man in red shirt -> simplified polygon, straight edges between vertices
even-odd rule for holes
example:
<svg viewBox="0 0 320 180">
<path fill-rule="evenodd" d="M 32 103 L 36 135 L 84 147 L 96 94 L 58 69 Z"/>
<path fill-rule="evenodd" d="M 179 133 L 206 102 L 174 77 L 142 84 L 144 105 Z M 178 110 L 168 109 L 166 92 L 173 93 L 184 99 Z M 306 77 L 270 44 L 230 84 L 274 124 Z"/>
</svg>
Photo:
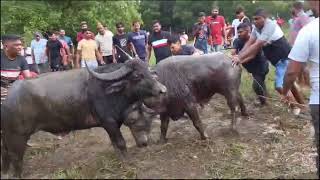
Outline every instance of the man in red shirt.
<svg viewBox="0 0 320 180">
<path fill-rule="evenodd" d="M 223 43 L 224 43 L 226 38 L 225 35 L 226 35 L 225 30 L 225 20 L 223 16 L 219 15 L 219 9 L 218 7 L 214 7 L 211 12 L 211 16 L 209 16 L 206 18 L 206 22 L 208 25 L 209 26 L 212 38 L 211 40 L 211 37 L 208 41 L 209 47 L 211 47 L 211 51 L 216 52 L 220 51 L 222 48 Z"/>
<path fill-rule="evenodd" d="M 88 27 L 87 22 L 83 21 L 80 23 L 81 28 L 81 32 L 78 32 L 77 35 L 77 39 L 76 37 L 77 42 L 80 42 L 83 38 L 84 40 L 85 34 L 86 30 L 87 32 Z M 95 35 L 93 33 L 92 39 L 94 39 Z"/>
</svg>

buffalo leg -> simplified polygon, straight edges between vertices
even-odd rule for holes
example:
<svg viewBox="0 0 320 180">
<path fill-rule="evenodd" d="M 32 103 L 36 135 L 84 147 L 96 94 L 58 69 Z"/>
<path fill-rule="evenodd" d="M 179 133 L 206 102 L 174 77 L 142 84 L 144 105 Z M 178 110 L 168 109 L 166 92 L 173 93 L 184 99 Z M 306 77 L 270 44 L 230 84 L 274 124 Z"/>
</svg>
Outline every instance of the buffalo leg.
<svg viewBox="0 0 320 180">
<path fill-rule="evenodd" d="M 227 100 L 227 103 L 231 111 L 232 120 L 231 125 L 231 129 L 235 131 L 236 131 L 236 113 L 235 108 L 237 103 L 236 103 L 238 99 L 235 93 L 229 93 L 225 96 Z"/>
<path fill-rule="evenodd" d="M 244 103 L 242 95 L 241 96 L 240 92 L 238 92 L 237 98 L 241 111 L 241 115 L 244 116 L 248 116 L 248 114 L 246 110 L 246 107 Z"/>
<path fill-rule="evenodd" d="M 203 125 L 200 119 L 199 114 L 196 107 L 194 106 L 189 106 L 191 107 L 187 107 L 186 112 L 192 121 L 194 126 L 198 131 L 200 134 L 201 139 L 204 140 L 208 137 L 204 130 Z"/>
<path fill-rule="evenodd" d="M 160 139 L 160 143 L 166 143 L 167 141 L 166 135 L 167 133 L 169 122 L 169 116 L 161 114 L 160 116 L 161 124 L 161 132 Z"/>
<path fill-rule="evenodd" d="M 3 140 L 2 144 L 3 143 L 1 147 L 2 157 L 2 164 L 1 171 L 3 174 L 7 174 L 8 171 L 10 166 L 11 161 L 10 158 L 7 146 L 6 138 L 4 134 L 3 133 L 2 142 Z"/>
<path fill-rule="evenodd" d="M 111 142 L 116 152 L 120 158 L 122 160 L 126 159 L 127 155 L 127 152 L 126 143 L 123 137 L 119 127 L 117 125 L 113 125 L 109 124 L 108 125 L 104 125 L 104 127 L 108 134 L 111 140 Z"/>
<path fill-rule="evenodd" d="M 10 138 L 12 138 L 12 141 L 7 141 L 7 145 L 8 149 L 9 157 L 12 162 L 14 170 L 14 177 L 21 177 L 22 172 L 23 158 L 26 148 L 26 144 L 28 139 L 29 138 L 24 135 L 10 134 Z"/>
</svg>

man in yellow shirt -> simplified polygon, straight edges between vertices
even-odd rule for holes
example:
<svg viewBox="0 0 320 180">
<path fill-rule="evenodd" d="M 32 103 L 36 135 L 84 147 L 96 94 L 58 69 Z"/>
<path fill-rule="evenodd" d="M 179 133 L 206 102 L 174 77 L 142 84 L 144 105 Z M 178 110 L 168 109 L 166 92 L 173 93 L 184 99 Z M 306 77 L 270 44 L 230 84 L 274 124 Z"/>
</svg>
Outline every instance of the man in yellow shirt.
<svg viewBox="0 0 320 180">
<path fill-rule="evenodd" d="M 83 39 L 78 43 L 76 60 L 77 64 L 76 66 L 78 69 L 81 61 L 81 67 L 85 67 L 85 62 L 83 61 L 86 61 L 89 68 L 94 68 L 98 67 L 98 64 L 97 59 L 101 64 L 105 64 L 105 63 L 102 59 L 102 57 L 98 50 L 96 42 L 92 38 L 93 34 L 90 30 L 86 30 L 85 33 L 85 38 Z"/>
</svg>

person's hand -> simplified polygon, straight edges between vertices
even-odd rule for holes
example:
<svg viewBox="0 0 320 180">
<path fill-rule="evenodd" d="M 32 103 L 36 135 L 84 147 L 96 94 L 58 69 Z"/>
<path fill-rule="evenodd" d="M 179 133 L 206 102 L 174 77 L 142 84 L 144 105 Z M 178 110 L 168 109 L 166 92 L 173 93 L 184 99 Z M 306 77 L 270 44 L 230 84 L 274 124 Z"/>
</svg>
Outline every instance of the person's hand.
<svg viewBox="0 0 320 180">
<path fill-rule="evenodd" d="M 105 65 L 106 64 L 103 60 L 99 62 L 102 64 L 100 65 Z"/>
<path fill-rule="evenodd" d="M 240 64 L 241 62 L 238 56 L 239 55 L 236 55 L 232 56 L 232 66 L 235 66 Z"/>
<path fill-rule="evenodd" d="M 117 63 L 116 59 L 113 59 L 113 63 Z"/>
</svg>

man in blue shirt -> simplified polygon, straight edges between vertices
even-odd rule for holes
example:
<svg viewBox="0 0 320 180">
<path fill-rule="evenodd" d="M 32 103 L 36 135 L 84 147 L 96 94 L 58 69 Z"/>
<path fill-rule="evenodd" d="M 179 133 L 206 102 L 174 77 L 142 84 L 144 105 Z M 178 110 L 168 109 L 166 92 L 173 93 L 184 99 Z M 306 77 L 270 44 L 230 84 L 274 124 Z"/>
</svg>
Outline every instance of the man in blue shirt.
<svg viewBox="0 0 320 180">
<path fill-rule="evenodd" d="M 43 38 L 42 37 L 41 33 L 37 32 L 35 34 L 35 40 L 34 38 L 31 42 L 31 53 L 33 64 L 38 74 L 47 72 L 49 69 L 48 59 L 45 53 L 46 48 L 47 40 Z"/>
<path fill-rule="evenodd" d="M 146 61 L 147 54 L 147 50 L 148 40 L 146 31 L 142 30 L 140 30 L 140 22 L 138 21 L 134 21 L 132 25 L 133 25 L 133 32 L 130 32 L 128 35 L 128 43 L 132 49 L 133 51 L 141 60 Z"/>
</svg>

